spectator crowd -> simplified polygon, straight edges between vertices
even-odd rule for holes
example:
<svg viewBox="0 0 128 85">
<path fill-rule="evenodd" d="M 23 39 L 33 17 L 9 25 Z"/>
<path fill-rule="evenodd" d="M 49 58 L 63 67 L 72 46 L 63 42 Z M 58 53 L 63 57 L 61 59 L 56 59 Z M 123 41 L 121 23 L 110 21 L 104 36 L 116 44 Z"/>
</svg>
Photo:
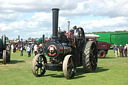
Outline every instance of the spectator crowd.
<svg viewBox="0 0 128 85">
<path fill-rule="evenodd" d="M 38 44 L 33 45 L 35 44 L 27 45 L 27 44 L 24 46 L 20 45 L 19 49 L 20 51 L 20 56 L 23 56 L 23 51 L 24 49 L 26 53 L 27 51 L 28 57 L 31 57 L 31 55 L 36 56 L 34 55 L 41 54 L 42 53 L 44 48 L 43 45 L 44 44 L 36 45 Z M 13 44 L 11 45 L 12 53 L 14 53 L 14 45 Z M 16 47 L 16 49 L 17 49 L 17 48 Z"/>
<path fill-rule="evenodd" d="M 114 48 L 114 52 L 116 57 L 118 57 L 118 55 L 121 57 L 127 57 L 128 51 L 128 44 L 124 45 L 125 46 L 120 45 L 119 48 L 115 43 Z"/>
</svg>

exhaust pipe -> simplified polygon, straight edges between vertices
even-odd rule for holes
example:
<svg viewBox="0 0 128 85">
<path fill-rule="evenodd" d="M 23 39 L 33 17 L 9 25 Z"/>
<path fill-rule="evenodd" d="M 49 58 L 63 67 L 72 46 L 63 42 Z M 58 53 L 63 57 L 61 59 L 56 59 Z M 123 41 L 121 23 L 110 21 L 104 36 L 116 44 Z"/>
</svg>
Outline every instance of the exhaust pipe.
<svg viewBox="0 0 128 85">
<path fill-rule="evenodd" d="M 70 21 L 66 22 L 68 23 L 67 28 L 69 33 L 70 25 Z"/>
<path fill-rule="evenodd" d="M 52 35 L 52 39 L 56 39 L 54 40 L 56 41 L 58 37 L 58 19 L 59 9 L 57 8 L 53 8 L 52 11 L 52 19 L 53 17 L 52 22 L 52 33 L 53 31 Z"/>
<path fill-rule="evenodd" d="M 45 37 L 44 33 L 42 36 L 42 43 L 44 43 Z"/>
</svg>

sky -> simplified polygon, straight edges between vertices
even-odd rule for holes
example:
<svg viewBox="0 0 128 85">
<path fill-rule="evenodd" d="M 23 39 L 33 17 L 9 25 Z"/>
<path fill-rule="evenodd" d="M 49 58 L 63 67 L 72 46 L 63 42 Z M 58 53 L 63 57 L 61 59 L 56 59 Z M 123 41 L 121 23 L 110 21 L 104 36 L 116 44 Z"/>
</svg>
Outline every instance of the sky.
<svg viewBox="0 0 128 85">
<path fill-rule="evenodd" d="M 34 38 L 38 38 L 42 37 L 43 33 L 46 37 L 50 37 L 52 34 L 52 8 L 59 8 L 59 18 L 58 27 L 60 27 L 62 31 L 65 30 L 67 31 L 67 22 L 70 21 L 70 28 L 71 30 L 73 26 L 82 27 L 86 33 L 92 32 L 111 31 L 124 31 L 124 30 L 128 31 L 128 1 L 126 0 L 0 0 L 0 37 L 3 33 L 4 34 L 10 39 L 17 39 L 19 34 L 22 39 L 27 39 L 30 37 Z"/>
</svg>

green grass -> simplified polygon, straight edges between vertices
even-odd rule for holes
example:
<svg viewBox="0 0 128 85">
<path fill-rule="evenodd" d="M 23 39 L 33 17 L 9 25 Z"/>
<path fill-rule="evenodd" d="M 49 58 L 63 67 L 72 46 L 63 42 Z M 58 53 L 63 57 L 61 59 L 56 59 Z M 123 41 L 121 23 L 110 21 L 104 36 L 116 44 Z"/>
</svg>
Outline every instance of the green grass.
<svg viewBox="0 0 128 85">
<path fill-rule="evenodd" d="M 0 85 L 127 85 L 128 83 L 128 57 L 124 58 L 126 57 L 120 58 L 121 57 L 116 58 L 112 50 L 111 49 L 108 53 L 107 57 L 103 59 L 99 59 L 98 62 L 98 66 L 96 72 L 92 73 L 84 73 L 83 68 L 82 66 L 78 68 L 77 67 L 77 72 L 75 77 L 73 78 L 75 79 L 68 80 L 64 78 L 63 73 L 62 71 L 49 71 L 48 69 L 43 77 L 35 77 L 32 73 L 31 68 L 31 64 L 33 57 L 27 57 L 27 53 L 24 52 L 24 56 L 19 56 L 20 54 L 19 52 L 11 54 L 11 61 L 9 64 L 3 65 L 2 63 L 2 59 L 0 59 Z"/>
</svg>

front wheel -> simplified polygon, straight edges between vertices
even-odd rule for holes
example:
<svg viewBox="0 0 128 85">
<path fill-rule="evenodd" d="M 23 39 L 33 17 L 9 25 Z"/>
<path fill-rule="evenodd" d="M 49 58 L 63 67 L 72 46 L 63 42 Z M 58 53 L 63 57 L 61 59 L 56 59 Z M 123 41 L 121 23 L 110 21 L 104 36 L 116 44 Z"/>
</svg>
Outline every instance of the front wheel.
<svg viewBox="0 0 128 85">
<path fill-rule="evenodd" d="M 65 57 L 63 63 L 63 71 L 65 78 L 70 79 L 74 77 L 76 72 L 76 68 L 75 63 L 73 59 L 73 56 L 72 55 L 68 55 L 66 56 Z"/>
<path fill-rule="evenodd" d="M 36 77 L 43 76 L 44 75 L 46 71 L 45 67 L 45 63 L 47 63 L 47 61 L 44 55 L 37 55 L 33 58 L 32 65 L 32 72 Z"/>
</svg>

